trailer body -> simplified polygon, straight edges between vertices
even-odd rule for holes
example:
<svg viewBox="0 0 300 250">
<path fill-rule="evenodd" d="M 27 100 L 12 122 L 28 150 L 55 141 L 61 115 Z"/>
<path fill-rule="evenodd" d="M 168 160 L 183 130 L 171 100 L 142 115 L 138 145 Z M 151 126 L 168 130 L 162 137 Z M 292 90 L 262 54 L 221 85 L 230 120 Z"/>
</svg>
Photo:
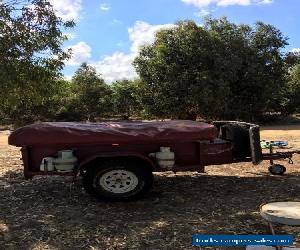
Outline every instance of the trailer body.
<svg viewBox="0 0 300 250">
<path fill-rule="evenodd" d="M 106 173 L 113 173 L 121 178 L 115 178 L 117 183 L 126 182 L 122 176 L 128 174 L 128 179 L 137 184 L 134 173 L 138 176 L 145 176 L 149 179 L 153 172 L 170 171 L 176 172 L 183 171 L 193 171 L 204 172 L 205 166 L 250 161 L 257 165 L 264 158 L 260 147 L 259 126 L 247 123 L 222 121 L 210 124 L 193 121 L 177 120 L 169 121 L 131 121 L 92 123 L 50 122 L 33 124 L 15 130 L 9 137 L 9 144 L 21 147 L 22 156 L 24 167 L 24 176 L 29 179 L 36 175 L 55 175 L 76 176 L 80 173 L 86 178 L 87 192 L 94 193 L 98 182 L 100 191 L 121 190 L 121 188 L 108 187 L 104 190 L 101 183 L 105 186 L 109 179 L 103 181 L 102 174 L 108 178 L 114 178 Z M 56 157 L 58 152 L 71 149 L 78 160 L 75 168 L 72 172 L 50 171 L 41 171 L 40 164 L 45 157 Z M 162 167 L 152 153 L 159 152 L 161 147 L 170 149 L 175 156 L 174 165 L 168 168 Z M 107 168 L 110 172 L 101 173 Z M 100 174 L 99 180 L 94 179 Z M 117 184 L 113 186 L 124 186 Z M 148 181 L 144 181 L 145 186 Z M 111 197 L 107 194 L 106 198 Z"/>
<path fill-rule="evenodd" d="M 170 169 L 163 169 L 159 167 L 153 158 L 149 157 L 150 153 L 159 151 L 160 146 L 169 147 L 175 154 L 175 164 L 172 170 L 176 171 L 187 171 L 196 170 L 200 172 L 204 172 L 204 166 L 222 164 L 236 162 L 251 157 L 250 153 L 244 157 L 239 159 L 234 157 L 233 152 L 234 147 L 232 141 L 224 136 L 226 129 L 224 131 L 224 125 L 232 124 L 232 122 L 220 122 L 216 125 L 190 121 L 158 121 L 153 122 L 116 122 L 92 123 L 92 124 L 56 122 L 52 123 L 38 123 L 23 127 L 13 132 L 9 138 L 9 144 L 21 147 L 25 178 L 40 174 L 60 174 L 59 172 L 45 173 L 41 172 L 39 168 L 41 161 L 44 157 L 55 155 L 58 151 L 66 149 L 73 149 L 78 160 L 78 165 L 79 169 L 83 167 L 88 163 L 96 158 L 121 157 L 131 156 L 139 158 L 149 163 L 154 171 L 165 171 Z M 247 124 L 246 132 L 253 126 Z M 220 133 L 220 129 L 223 129 L 223 139 Z M 247 139 L 250 141 L 250 136 L 249 134 Z"/>
</svg>

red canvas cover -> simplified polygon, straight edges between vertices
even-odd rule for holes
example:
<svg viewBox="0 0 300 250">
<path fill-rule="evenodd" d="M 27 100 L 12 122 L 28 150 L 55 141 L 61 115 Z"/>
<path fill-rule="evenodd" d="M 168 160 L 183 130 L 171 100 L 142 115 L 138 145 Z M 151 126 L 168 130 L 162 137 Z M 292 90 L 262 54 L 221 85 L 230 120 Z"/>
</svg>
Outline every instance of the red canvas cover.
<svg viewBox="0 0 300 250">
<path fill-rule="evenodd" d="M 217 137 L 217 129 L 212 125 L 200 122 L 180 120 L 172 120 L 170 121 L 149 121 L 145 122 L 141 121 L 133 121 L 90 123 L 60 122 L 48 122 L 38 123 L 22 127 L 14 131 L 9 137 L 9 144 L 18 146 L 29 145 L 77 144 L 96 144 L 130 143 L 141 142 L 168 141 L 207 140 L 211 140 Z"/>
</svg>

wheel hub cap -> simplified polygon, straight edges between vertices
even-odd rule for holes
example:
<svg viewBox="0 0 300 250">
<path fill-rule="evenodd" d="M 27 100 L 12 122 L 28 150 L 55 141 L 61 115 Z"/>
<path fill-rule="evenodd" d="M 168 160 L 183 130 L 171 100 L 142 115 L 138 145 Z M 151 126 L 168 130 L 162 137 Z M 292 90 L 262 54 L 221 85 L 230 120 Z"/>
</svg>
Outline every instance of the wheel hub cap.
<svg viewBox="0 0 300 250">
<path fill-rule="evenodd" d="M 138 179 L 136 175 L 132 172 L 127 170 L 113 170 L 106 173 L 100 177 L 99 183 L 102 188 L 107 191 L 120 194 L 129 192 L 135 189 L 138 184 Z"/>
</svg>

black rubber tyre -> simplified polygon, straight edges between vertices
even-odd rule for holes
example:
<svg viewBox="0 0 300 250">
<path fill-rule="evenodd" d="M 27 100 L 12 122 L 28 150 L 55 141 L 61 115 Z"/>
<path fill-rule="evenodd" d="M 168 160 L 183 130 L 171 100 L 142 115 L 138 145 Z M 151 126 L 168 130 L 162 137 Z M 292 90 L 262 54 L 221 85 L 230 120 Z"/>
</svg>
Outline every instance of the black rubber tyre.
<svg viewBox="0 0 300 250">
<path fill-rule="evenodd" d="M 268 170 L 269 170 L 269 172 L 273 175 L 282 175 L 286 172 L 286 168 L 283 165 L 279 164 L 274 164 L 270 166 Z"/>
<path fill-rule="evenodd" d="M 124 201 L 137 199 L 141 197 L 145 194 L 152 188 L 153 184 L 153 175 L 151 171 L 147 168 L 140 165 L 136 162 L 128 161 L 121 161 L 107 161 L 97 166 L 87 168 L 85 173 L 83 177 L 83 186 L 86 192 L 97 198 L 102 200 L 117 201 Z"/>
</svg>

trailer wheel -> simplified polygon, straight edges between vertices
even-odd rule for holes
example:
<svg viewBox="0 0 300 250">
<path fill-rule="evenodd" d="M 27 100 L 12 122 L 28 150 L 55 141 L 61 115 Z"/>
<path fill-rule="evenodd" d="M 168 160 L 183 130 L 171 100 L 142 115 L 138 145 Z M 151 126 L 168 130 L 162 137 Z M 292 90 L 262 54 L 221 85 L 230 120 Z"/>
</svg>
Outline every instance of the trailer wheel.
<svg viewBox="0 0 300 250">
<path fill-rule="evenodd" d="M 283 165 L 279 164 L 274 164 L 269 167 L 269 172 L 273 175 L 282 175 L 286 172 L 286 168 Z"/>
<path fill-rule="evenodd" d="M 107 161 L 99 166 L 93 167 L 87 169 L 83 177 L 83 186 L 88 193 L 102 200 L 119 201 L 131 200 L 139 198 L 150 190 L 153 184 L 153 176 L 151 171 L 145 167 L 141 166 L 134 162 L 118 161 Z"/>
</svg>

